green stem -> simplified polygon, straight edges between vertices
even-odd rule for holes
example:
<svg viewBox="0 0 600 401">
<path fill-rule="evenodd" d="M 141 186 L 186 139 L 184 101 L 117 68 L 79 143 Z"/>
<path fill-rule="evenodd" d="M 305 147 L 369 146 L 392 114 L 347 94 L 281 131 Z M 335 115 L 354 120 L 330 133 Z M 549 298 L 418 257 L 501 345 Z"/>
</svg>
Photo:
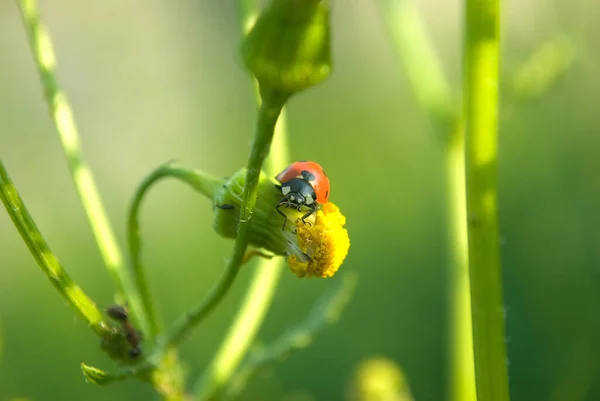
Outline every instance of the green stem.
<svg viewBox="0 0 600 401">
<path fill-rule="evenodd" d="M 352 272 L 344 275 L 336 287 L 328 291 L 315 302 L 308 317 L 294 328 L 288 330 L 272 343 L 266 347 L 254 351 L 231 379 L 222 399 L 238 399 L 252 377 L 265 368 L 287 358 L 293 351 L 305 348 L 311 345 L 322 331 L 339 320 L 341 314 L 353 296 L 358 279 L 356 273 Z"/>
<path fill-rule="evenodd" d="M 86 213 L 100 251 L 103 260 L 115 284 L 118 298 L 122 300 L 132 289 L 126 286 L 127 281 L 123 267 L 123 258 L 112 229 L 109 223 L 98 191 L 90 169 L 83 159 L 79 136 L 73 114 L 66 95 L 59 87 L 55 72 L 56 60 L 50 36 L 45 26 L 41 23 L 36 0 L 18 0 L 37 69 L 40 76 L 50 113 L 61 141 L 72 177 Z"/>
<path fill-rule="evenodd" d="M 451 399 L 455 401 L 473 401 L 477 400 L 473 356 L 473 348 L 469 278 L 468 245 L 466 210 L 464 148 L 464 128 L 460 120 L 449 137 L 445 147 L 446 177 L 446 211 L 450 262 L 449 297 L 448 308 L 450 320 L 450 334 L 449 338 L 450 354 L 450 389 Z"/>
<path fill-rule="evenodd" d="M 224 388 L 254 341 L 268 309 L 272 302 L 275 290 L 282 274 L 284 262 L 282 258 L 275 258 L 268 260 L 262 259 L 256 267 L 245 296 L 228 332 L 203 376 L 196 382 L 194 393 L 198 394 L 197 399 L 202 400 L 210 399 Z M 267 166 L 266 170 L 273 176 L 281 169 L 285 167 L 288 159 L 286 127 L 284 110 L 282 112 L 276 126 L 276 134 L 273 140 L 272 152 L 266 161 Z"/>
<path fill-rule="evenodd" d="M 63 269 L 54 253 L 52 252 L 28 211 L 23 201 L 8 174 L 0 159 L 0 198 L 13 222 L 37 263 L 61 295 L 80 316 L 98 335 L 105 337 L 110 334 L 110 328 L 103 320 L 102 314 L 96 305 L 70 277 Z"/>
<path fill-rule="evenodd" d="M 244 188 L 242 196 L 242 206 L 239 226 L 232 256 L 221 279 L 213 288 L 201 304 L 175 322 L 174 326 L 167 336 L 165 346 L 176 346 L 188 332 L 214 309 L 227 293 L 238 273 L 248 245 L 253 210 L 256 200 L 260 172 L 271 145 L 277 120 L 285 102 L 289 96 L 283 94 L 264 91 L 262 93 L 263 102 L 258 113 L 257 129 L 248 163 Z"/>
<path fill-rule="evenodd" d="M 448 304 L 449 326 L 449 367 L 451 374 L 449 385 L 450 399 L 457 401 L 474 401 L 476 397 L 473 357 L 470 294 L 469 290 L 465 182 L 464 153 L 464 130 L 453 104 L 453 94 L 419 11 L 412 0 L 385 0 L 383 13 L 397 51 L 400 56 L 414 95 L 421 107 L 426 110 L 436 131 L 445 142 L 444 148 L 445 166 L 445 201 L 447 224 L 447 236 L 449 256 Z"/>
<path fill-rule="evenodd" d="M 203 375 L 194 386 L 194 391 L 197 395 L 197 400 L 205 400 L 210 399 L 223 389 L 230 379 L 255 339 L 274 297 L 275 291 L 284 269 L 284 258 L 274 258 L 269 260 L 261 259 L 256 267 L 241 305 L 228 332 Z M 282 111 L 275 129 L 276 133 L 273 141 L 272 152 L 265 162 L 267 172 L 273 176 L 287 165 L 288 155 L 285 110 Z"/>
<path fill-rule="evenodd" d="M 137 318 L 149 343 L 153 343 L 157 335 L 162 329 L 151 294 L 141 259 L 141 246 L 139 224 L 139 218 L 141 203 L 150 188 L 159 181 L 167 177 L 176 178 L 188 184 L 205 196 L 212 199 L 216 187 L 222 186 L 222 180 L 218 178 L 196 170 L 187 169 L 170 162 L 160 166 L 148 175 L 136 189 L 128 214 L 128 245 L 130 252 L 132 273 L 135 284 L 140 294 L 140 304 L 135 309 L 140 314 Z"/>
<path fill-rule="evenodd" d="M 466 26 L 464 76 L 464 105 L 466 158 L 465 156 L 469 262 L 473 332 L 474 358 L 478 399 L 489 401 L 505 401 L 509 399 L 506 359 L 503 300 L 498 231 L 497 200 L 497 123 L 499 68 L 499 35 L 500 17 L 499 0 L 466 0 Z"/>
<path fill-rule="evenodd" d="M 263 321 L 274 294 L 276 286 L 283 270 L 282 258 L 274 258 L 270 260 L 264 260 L 257 266 L 239 310 L 226 336 L 213 359 L 204 374 L 194 387 L 197 395 L 197 400 L 206 400 L 211 399 L 224 388 L 255 339 L 259 328 Z"/>
<path fill-rule="evenodd" d="M 453 104 L 453 95 L 449 84 L 443 72 L 439 58 L 435 49 L 428 36 L 423 20 L 413 0 L 384 0 L 382 14 L 386 21 L 389 31 L 397 52 L 401 56 L 401 60 L 413 92 L 420 106 L 427 111 L 434 122 L 439 123 L 439 128 L 446 132 L 455 119 L 456 113 Z"/>
<path fill-rule="evenodd" d="M 206 370 L 194 386 L 194 392 L 199 400 L 211 399 L 224 388 L 240 364 L 243 358 L 254 341 L 271 304 L 282 273 L 284 262 L 282 258 L 274 258 L 269 260 L 262 259 L 256 267 L 240 308 L 233 321 L 228 332 Z M 272 151 L 265 161 L 265 169 L 270 175 L 274 176 L 288 164 L 287 126 L 284 109 L 282 111 L 276 125 L 272 146 Z M 257 5 L 255 1 L 243 0 L 241 6 L 241 20 L 244 33 L 249 31 L 257 16 Z M 254 80 L 256 91 L 257 104 L 261 101 L 256 81 Z"/>
</svg>

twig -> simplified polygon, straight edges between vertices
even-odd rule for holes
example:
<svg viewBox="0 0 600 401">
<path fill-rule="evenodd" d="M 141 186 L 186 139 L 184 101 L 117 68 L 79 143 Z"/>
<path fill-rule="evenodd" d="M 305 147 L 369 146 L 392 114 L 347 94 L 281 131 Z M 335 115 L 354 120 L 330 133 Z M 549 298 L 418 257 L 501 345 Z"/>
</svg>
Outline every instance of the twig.
<svg viewBox="0 0 600 401">
<path fill-rule="evenodd" d="M 51 282 L 69 304 L 79 315 L 98 335 L 105 337 L 110 334 L 110 328 L 103 320 L 103 315 L 96 305 L 70 277 L 62 267 L 57 258 L 49 247 L 34 221 L 8 174 L 0 159 L 0 197 L 8 213 L 35 260 Z"/>
<path fill-rule="evenodd" d="M 60 88 L 55 74 L 56 60 L 50 36 L 40 19 L 36 0 L 18 0 L 26 30 L 37 69 L 41 80 L 51 116 L 62 144 L 73 180 L 88 218 L 103 260 L 116 287 L 118 299 L 130 301 L 131 307 L 135 310 L 135 289 L 131 286 L 123 267 L 123 258 L 112 229 L 109 222 L 89 166 L 83 159 L 78 132 L 72 110 L 66 95 Z"/>
</svg>

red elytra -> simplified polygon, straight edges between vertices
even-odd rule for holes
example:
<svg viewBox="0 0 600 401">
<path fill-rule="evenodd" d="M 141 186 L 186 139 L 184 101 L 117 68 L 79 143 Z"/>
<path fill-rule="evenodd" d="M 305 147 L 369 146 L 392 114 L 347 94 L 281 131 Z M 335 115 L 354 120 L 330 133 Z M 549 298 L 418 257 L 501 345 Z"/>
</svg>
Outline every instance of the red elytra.
<svg viewBox="0 0 600 401">
<path fill-rule="evenodd" d="M 302 172 L 307 171 L 314 176 L 314 180 L 309 181 L 314 190 L 317 197 L 316 201 L 320 204 L 327 203 L 330 192 L 330 182 L 327 175 L 323 169 L 318 163 L 311 161 L 298 161 L 291 164 L 276 176 L 276 179 L 282 184 L 294 178 L 302 178 Z"/>
</svg>

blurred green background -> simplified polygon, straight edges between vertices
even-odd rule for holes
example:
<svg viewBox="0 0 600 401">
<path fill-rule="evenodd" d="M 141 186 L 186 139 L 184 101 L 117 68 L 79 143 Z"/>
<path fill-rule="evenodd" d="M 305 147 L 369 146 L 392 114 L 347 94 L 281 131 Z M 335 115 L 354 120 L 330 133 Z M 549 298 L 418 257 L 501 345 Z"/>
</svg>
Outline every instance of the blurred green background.
<svg viewBox="0 0 600 401">
<path fill-rule="evenodd" d="M 417 401 L 447 400 L 447 258 L 445 226 L 443 144 L 416 103 L 375 1 L 334 1 L 334 74 L 326 83 L 295 97 L 288 107 L 292 158 L 320 161 L 332 179 L 332 200 L 344 211 L 351 240 L 350 254 L 333 280 L 301 279 L 285 274 L 259 338 L 267 342 L 304 317 L 315 299 L 346 271 L 357 271 L 360 277 L 357 293 L 338 324 L 324 332 L 313 346 L 296 354 L 251 384 L 245 399 L 342 400 L 355 365 L 368 356 L 385 355 L 402 366 Z M 510 384 L 513 400 L 600 400 L 600 236 L 598 232 L 600 192 L 598 97 L 600 93 L 600 5 L 592 0 L 504 2 L 501 129 L 500 134 L 500 210 Z M 82 136 L 82 144 L 122 244 L 128 202 L 138 181 L 155 166 L 170 159 L 223 176 L 245 164 L 253 129 L 255 108 L 251 83 L 241 66 L 238 51 L 240 32 L 235 1 L 94 1 L 54 0 L 40 3 L 57 51 L 59 79 L 70 97 Z M 16 5 L 8 1 L 0 2 L 0 155 L 44 235 L 70 274 L 102 306 L 112 303 L 112 284 L 103 266 L 70 177 L 58 139 L 49 117 Z M 111 370 L 114 366 L 99 350 L 98 341 L 74 315 L 40 271 L 4 211 L 0 214 L 0 399 L 65 400 L 157 400 L 150 387 L 133 380 L 101 388 L 84 382 L 78 365 L 82 361 Z M 163 314 L 168 322 L 200 300 L 220 275 L 233 244 L 211 232 L 211 203 L 176 182 L 166 182 L 153 190 L 143 209 L 144 259 Z M 574 45 L 575 59 L 569 69 L 542 96 L 525 101 L 510 89 L 513 76 L 534 51 L 556 35 L 563 35 Z M 423 0 L 417 1 L 454 90 L 460 89 L 461 4 L 457 1 Z M 235 311 L 252 271 L 246 267 L 224 302 L 182 346 L 182 356 L 191 378 L 195 378 L 215 351 Z"/>
</svg>

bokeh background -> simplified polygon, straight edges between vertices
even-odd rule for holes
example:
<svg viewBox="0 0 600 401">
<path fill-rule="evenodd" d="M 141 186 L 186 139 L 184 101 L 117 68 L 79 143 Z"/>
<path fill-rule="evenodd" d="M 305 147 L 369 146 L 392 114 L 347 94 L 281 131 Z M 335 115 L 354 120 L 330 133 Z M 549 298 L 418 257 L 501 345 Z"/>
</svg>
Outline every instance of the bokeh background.
<svg viewBox="0 0 600 401">
<path fill-rule="evenodd" d="M 294 354 L 270 373 L 254 380 L 245 399 L 342 400 L 355 366 L 365 358 L 384 355 L 402 366 L 417 401 L 447 400 L 447 308 L 448 256 L 445 226 L 443 143 L 414 99 L 375 0 L 334 1 L 334 74 L 326 83 L 295 97 L 288 107 L 292 158 L 320 161 L 332 179 L 332 199 L 345 213 L 352 246 L 340 273 L 353 270 L 361 277 L 356 295 L 338 324 L 324 332 L 312 347 Z M 500 134 L 500 209 L 510 382 L 513 400 L 579 401 L 600 399 L 600 235 L 598 231 L 600 196 L 600 122 L 598 118 L 600 87 L 600 4 L 591 0 L 508 0 L 503 6 L 502 104 Z M 238 52 L 240 33 L 235 1 L 106 1 L 41 0 L 43 16 L 55 43 L 60 81 L 70 97 L 81 133 L 81 142 L 122 245 L 128 202 L 138 181 L 155 166 L 169 159 L 225 176 L 245 163 L 253 129 L 255 108 L 251 82 L 242 68 Z M 112 285 L 102 263 L 68 172 L 59 141 L 50 120 L 16 5 L 8 1 L 0 2 L 0 154 L 37 223 L 69 273 L 102 306 L 112 302 Z M 85 383 L 78 366 L 81 361 L 111 370 L 115 366 L 100 352 L 97 340 L 73 314 L 35 264 L 6 214 L 0 209 L 0 399 L 63 400 L 157 400 L 150 387 L 132 380 L 102 388 Z M 153 190 L 143 209 L 144 259 L 163 314 L 168 322 L 201 299 L 221 273 L 233 243 L 212 233 L 210 203 L 176 182 L 165 182 Z M 453 89 L 460 89 L 461 1 L 419 0 L 415 3 L 423 15 Z M 300 279 L 285 273 L 259 338 L 267 342 L 304 317 L 316 298 L 339 280 Z M 575 57 L 567 70 L 541 95 L 525 100 L 513 90 L 512 79 L 533 52 L 560 35 L 572 44 Z M 204 322 L 182 346 L 182 356 L 191 377 L 196 377 L 215 351 L 246 287 L 252 268 L 245 268 L 219 310 Z"/>
</svg>

